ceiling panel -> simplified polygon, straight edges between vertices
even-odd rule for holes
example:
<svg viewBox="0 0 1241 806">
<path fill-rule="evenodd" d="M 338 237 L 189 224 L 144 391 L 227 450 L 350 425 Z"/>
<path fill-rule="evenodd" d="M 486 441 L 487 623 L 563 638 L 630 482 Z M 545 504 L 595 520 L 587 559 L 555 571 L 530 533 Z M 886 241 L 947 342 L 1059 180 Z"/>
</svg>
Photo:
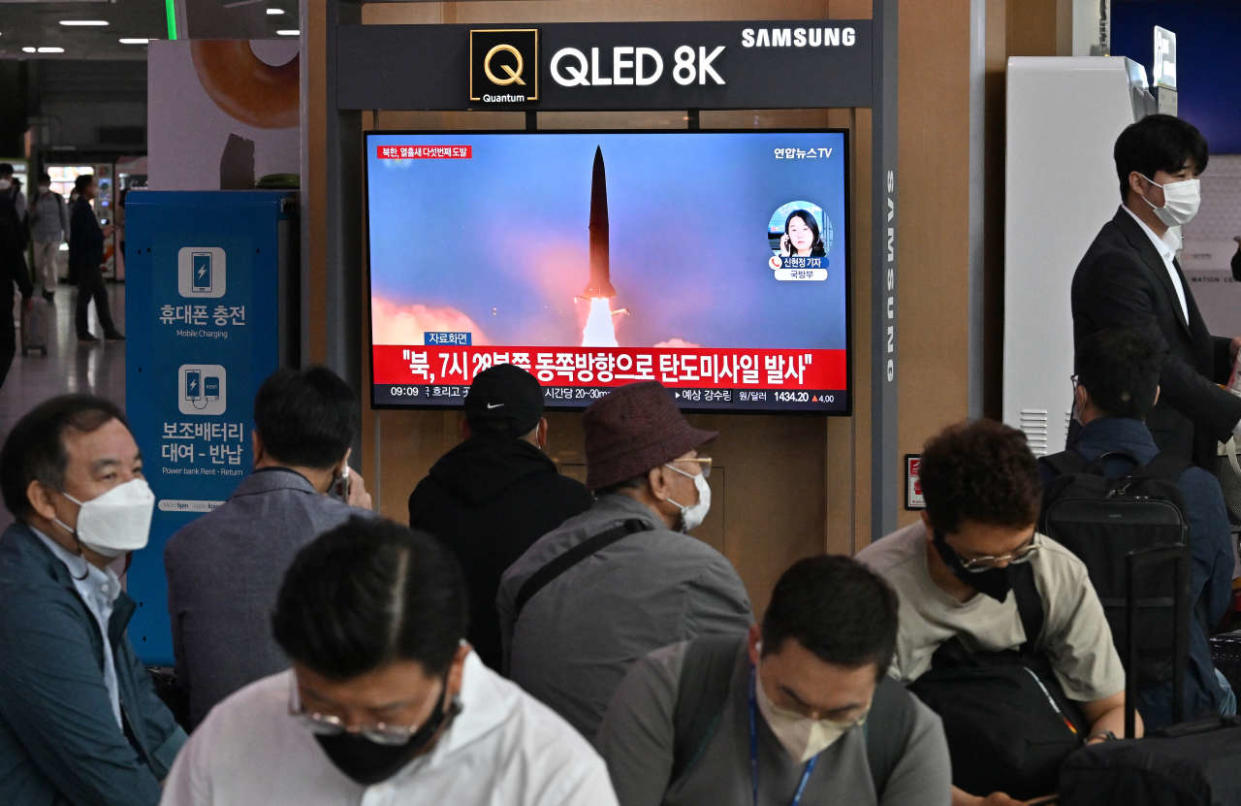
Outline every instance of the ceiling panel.
<svg viewBox="0 0 1241 806">
<path fill-rule="evenodd" d="M 75 2 L 47 2 L 43 0 L 0 0 L 0 59 L 61 59 L 146 60 L 146 47 L 141 45 L 121 45 L 118 40 L 122 38 L 167 38 L 167 30 L 165 0 L 79 0 Z M 275 38 L 277 30 L 298 28 L 298 0 L 259 0 L 265 7 L 284 10 L 282 15 L 267 15 L 268 34 Z M 103 20 L 109 23 L 108 27 L 72 28 L 60 25 L 60 20 Z M 24 53 L 22 48 L 59 47 L 65 49 L 63 54 Z"/>
</svg>

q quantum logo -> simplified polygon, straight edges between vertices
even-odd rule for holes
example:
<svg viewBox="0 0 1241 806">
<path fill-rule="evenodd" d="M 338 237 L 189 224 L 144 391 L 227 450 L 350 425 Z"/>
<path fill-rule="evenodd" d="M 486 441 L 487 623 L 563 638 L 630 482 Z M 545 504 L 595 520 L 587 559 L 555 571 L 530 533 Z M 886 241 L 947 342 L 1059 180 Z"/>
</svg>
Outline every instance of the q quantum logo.
<svg viewBox="0 0 1241 806">
<path fill-rule="evenodd" d="M 539 29 L 470 29 L 469 34 L 469 101 L 487 104 L 516 104 L 539 100 Z"/>
</svg>

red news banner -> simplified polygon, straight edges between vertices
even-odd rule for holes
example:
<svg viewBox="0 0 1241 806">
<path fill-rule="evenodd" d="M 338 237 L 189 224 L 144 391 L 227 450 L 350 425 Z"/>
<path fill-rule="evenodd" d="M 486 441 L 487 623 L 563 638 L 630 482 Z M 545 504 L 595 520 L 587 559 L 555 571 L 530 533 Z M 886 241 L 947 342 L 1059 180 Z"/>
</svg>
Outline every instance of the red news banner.
<svg viewBox="0 0 1241 806">
<path fill-rule="evenodd" d="M 373 347 L 374 383 L 388 385 L 469 385 L 476 374 L 496 364 L 511 363 L 529 371 L 544 385 L 566 387 L 589 386 L 619 386 L 634 382 L 654 380 L 670 388 L 731 389 L 845 390 L 847 385 L 846 350 L 727 349 L 709 348 L 561 348 L 466 346 L 405 346 L 377 345 Z"/>
<path fill-rule="evenodd" d="M 398 160 L 407 159 L 472 159 L 472 145 L 414 145 L 408 146 L 386 145 L 377 147 L 377 158 Z"/>
</svg>

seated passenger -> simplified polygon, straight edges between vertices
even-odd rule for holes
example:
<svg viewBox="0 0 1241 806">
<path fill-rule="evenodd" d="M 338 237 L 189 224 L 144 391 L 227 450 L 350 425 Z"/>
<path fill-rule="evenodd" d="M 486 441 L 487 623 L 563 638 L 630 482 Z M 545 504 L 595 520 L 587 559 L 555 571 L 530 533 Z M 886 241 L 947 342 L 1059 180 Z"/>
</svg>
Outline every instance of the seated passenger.
<svg viewBox="0 0 1241 806">
<path fill-rule="evenodd" d="M 276 640 L 288 655 L 293 668 L 252 684 L 220 703 L 197 729 L 174 765 L 162 802 L 167 806 L 402 804 L 417 806 L 500 804 L 507 806 L 608 806 L 617 803 L 604 764 L 588 743 L 550 710 L 484 666 L 464 641 L 468 607 L 459 568 L 452 555 L 429 536 L 387 521 L 357 517 L 316 539 L 298 553 L 280 588 L 272 623 Z"/>
<path fill-rule="evenodd" d="M 94 806 L 148 806 L 159 802 L 161 783 L 186 737 L 156 693 L 152 681 L 125 634 L 135 608 L 112 567 L 146 545 L 155 499 L 142 474 L 142 460 L 122 412 L 110 401 L 86 395 L 65 395 L 40 404 L 16 422 L 0 453 L 0 476 L 5 505 L 17 521 L 0 536 L 0 803 L 17 805 L 90 804 Z"/>
<path fill-rule="evenodd" d="M 1162 344 L 1143 330 L 1102 330 L 1080 341 L 1076 357 L 1075 413 L 1083 426 L 1074 449 L 1084 459 L 1092 462 L 1104 456 L 1103 472 L 1108 478 L 1120 478 L 1152 460 L 1161 453 L 1144 421 L 1158 399 L 1160 371 L 1164 360 Z M 1236 701 L 1226 679 L 1215 671 L 1207 638 L 1229 610 L 1234 562 L 1231 531 L 1220 485 L 1215 476 L 1197 466 L 1187 466 L 1175 481 L 1183 500 L 1183 517 L 1188 525 L 1191 556 L 1189 658 L 1184 691 L 1184 719 L 1195 719 L 1217 714 L 1231 715 L 1236 712 Z M 1171 680 L 1140 689 L 1138 707 L 1148 728 L 1164 727 L 1173 721 Z M 1039 465 L 1045 484 L 1056 476 L 1046 460 Z"/>
<path fill-rule="evenodd" d="M 587 486 L 599 496 L 593 507 L 537 541 L 503 576 L 497 602 L 509 673 L 514 681 L 562 715 L 585 736 L 593 738 L 613 694 L 631 664 L 657 648 L 703 635 L 744 632 L 753 620 L 746 589 L 729 561 L 708 545 L 685 534 L 701 523 L 710 505 L 709 460 L 696 451 L 718 434 L 690 427 L 665 388 L 653 381 L 619 388 L 588 407 L 584 415 Z"/>
<path fill-rule="evenodd" d="M 798 561 L 778 580 L 762 624 L 743 635 L 702 638 L 655 651 L 634 665 L 617 691 L 596 740 L 609 768 L 622 806 L 727 806 L 756 803 L 848 804 L 854 806 L 946 806 L 950 801 L 950 763 L 940 719 L 886 673 L 897 637 L 897 599 L 883 580 L 849 558 L 824 556 Z"/>
<path fill-rule="evenodd" d="M 164 553 L 178 685 L 188 698 L 190 726 L 196 726 L 217 702 L 249 683 L 286 668 L 286 660 L 270 636 L 269 616 L 281 578 L 296 552 L 318 535 L 372 505 L 361 476 L 348 470 L 350 446 L 358 431 L 358 405 L 354 393 L 338 376 L 322 366 L 303 370 L 281 369 L 266 380 L 255 397 L 253 445 L 255 469 L 220 507 L 183 527 L 167 542 Z"/>
<path fill-rule="evenodd" d="M 594 499 L 581 483 L 560 474 L 552 460 L 544 453 L 548 438 L 543 389 L 533 375 L 515 366 L 506 364 L 492 367 L 476 375 L 465 400 L 464 441 L 438 460 L 409 498 L 410 526 L 433 534 L 455 553 L 464 570 L 471 606 L 468 639 L 483 662 L 493 669 L 501 669 L 501 644 L 495 602 L 502 573 L 543 535 L 590 507 Z"/>
<path fill-rule="evenodd" d="M 889 674 L 909 684 L 928 672 L 937 649 L 955 637 L 971 652 L 1019 651 L 1028 639 L 1012 588 L 1019 565 L 1028 563 L 1043 609 L 1043 630 L 1030 638 L 1034 649 L 1050 661 L 1051 669 L 1068 700 L 1076 702 L 1086 720 L 1086 736 L 1090 742 L 1123 735 L 1125 675 L 1102 608 L 1082 562 L 1071 552 L 1035 530 L 1042 495 L 1035 461 L 1021 432 L 990 420 L 953 425 L 925 444 L 922 460 L 921 481 L 927 508 L 921 520 L 875 542 L 857 555 L 859 559 L 887 579 L 898 593 L 900 622 L 895 658 Z M 954 805 L 981 803 L 997 806 L 1016 802 L 999 792 L 984 799 L 954 787 Z"/>
</svg>

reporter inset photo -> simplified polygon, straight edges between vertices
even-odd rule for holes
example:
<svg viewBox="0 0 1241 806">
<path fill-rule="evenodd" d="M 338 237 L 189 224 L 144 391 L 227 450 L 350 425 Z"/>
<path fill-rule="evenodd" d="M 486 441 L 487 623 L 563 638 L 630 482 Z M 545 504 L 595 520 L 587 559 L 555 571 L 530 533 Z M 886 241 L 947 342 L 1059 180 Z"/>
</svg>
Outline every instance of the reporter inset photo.
<svg viewBox="0 0 1241 806">
<path fill-rule="evenodd" d="M 820 206 L 806 200 L 796 200 L 782 205 L 772 214 L 768 229 L 768 241 L 773 254 L 780 257 L 825 257 L 831 246 L 833 232 L 831 223 Z"/>
</svg>

